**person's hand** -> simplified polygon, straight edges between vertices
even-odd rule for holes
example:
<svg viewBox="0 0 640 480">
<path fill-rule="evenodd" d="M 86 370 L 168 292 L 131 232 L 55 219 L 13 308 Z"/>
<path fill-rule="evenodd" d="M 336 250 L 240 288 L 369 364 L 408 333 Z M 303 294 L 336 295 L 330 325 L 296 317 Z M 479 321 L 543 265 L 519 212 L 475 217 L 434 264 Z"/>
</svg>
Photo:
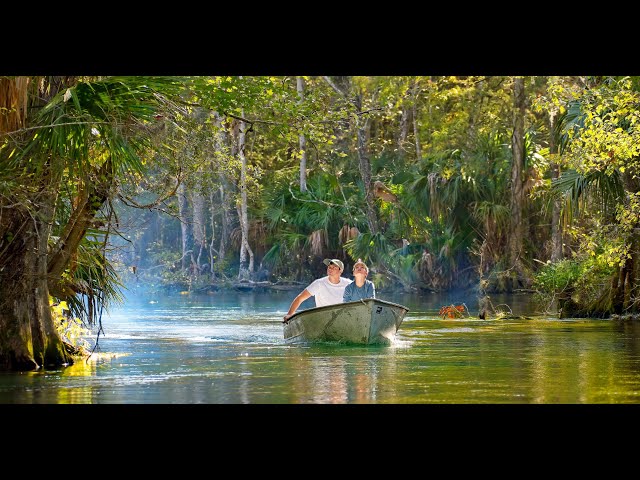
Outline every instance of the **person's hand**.
<svg viewBox="0 0 640 480">
<path fill-rule="evenodd" d="M 292 315 L 288 314 L 287 314 L 284 316 L 283 323 L 286 323 L 288 320 Z"/>
</svg>

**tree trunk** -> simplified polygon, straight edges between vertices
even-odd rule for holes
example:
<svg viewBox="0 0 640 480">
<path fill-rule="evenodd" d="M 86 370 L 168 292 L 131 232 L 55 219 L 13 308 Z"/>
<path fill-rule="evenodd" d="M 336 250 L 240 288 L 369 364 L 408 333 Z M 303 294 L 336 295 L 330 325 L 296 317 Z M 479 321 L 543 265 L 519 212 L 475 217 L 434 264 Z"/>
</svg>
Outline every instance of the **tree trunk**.
<svg viewBox="0 0 640 480">
<path fill-rule="evenodd" d="M 515 77 L 514 82 L 514 128 L 512 138 L 512 151 L 513 159 L 511 177 L 511 199 L 510 204 L 511 218 L 509 242 L 510 280 L 507 284 L 508 291 L 519 287 L 522 278 L 523 235 L 526 230 L 523 217 L 524 201 L 524 124 L 525 106 L 524 81 L 522 77 Z"/>
<path fill-rule="evenodd" d="M 357 151 L 359 162 L 359 168 L 365 191 L 366 212 L 369 229 L 372 234 L 376 235 L 379 231 L 377 215 L 375 208 L 375 198 L 374 191 L 371 184 L 371 165 L 367 153 L 366 142 L 367 136 L 368 120 L 362 120 L 362 92 L 358 92 L 352 93 L 353 85 L 350 77 L 339 77 L 343 86 L 341 87 L 329 77 L 325 75 L 324 79 L 335 91 L 348 101 L 352 103 L 356 110 L 355 115 L 355 123 L 357 139 Z"/>
<path fill-rule="evenodd" d="M 220 253 L 215 247 L 216 237 L 216 208 L 215 195 L 213 189 L 209 193 L 209 203 L 211 234 L 211 239 L 209 245 L 209 270 L 212 280 L 215 276 L 214 271 L 214 267 L 217 255 Z"/>
<path fill-rule="evenodd" d="M 73 210 L 68 221 L 55 246 L 51 248 L 48 257 L 48 266 L 49 288 L 52 294 L 59 298 L 87 292 L 78 292 L 70 290 L 65 284 L 63 277 L 65 270 L 70 267 L 71 258 L 77 251 L 89 228 L 93 226 L 97 212 L 101 209 L 109 197 L 109 190 L 115 181 L 112 161 L 109 157 L 102 166 L 96 168 L 83 179 L 79 181 L 78 193 L 73 203 Z"/>
<path fill-rule="evenodd" d="M 247 184 L 246 180 L 247 172 L 247 160 L 245 154 L 246 123 L 241 121 L 239 126 L 238 147 L 238 154 L 241 161 L 240 184 L 240 189 L 241 195 L 239 208 L 239 212 L 241 231 L 241 239 L 239 263 L 239 271 L 238 278 L 241 280 L 249 280 L 253 271 L 254 257 L 248 241 L 249 231 L 249 226 L 247 208 Z M 247 255 L 249 258 L 247 266 Z"/>
<path fill-rule="evenodd" d="M 560 204 L 559 200 L 554 200 L 552 205 L 551 226 L 551 253 L 550 260 L 555 263 L 563 258 L 563 239 L 562 226 L 560 222 Z M 549 151 L 553 159 L 558 152 L 555 132 L 556 126 L 556 112 L 552 110 L 549 114 Z M 552 181 L 560 177 L 560 169 L 559 164 L 551 161 L 550 165 Z"/>
<path fill-rule="evenodd" d="M 193 219 L 193 229 L 194 249 L 195 273 L 199 275 L 201 268 L 201 261 L 202 253 L 207 251 L 206 229 L 205 212 L 205 197 L 200 193 L 201 189 L 201 182 L 198 181 L 192 195 Z"/>
<path fill-rule="evenodd" d="M 616 313 L 630 313 L 639 311 L 634 299 L 638 282 L 640 246 L 639 230 L 640 228 L 637 223 L 629 233 L 626 242 L 629 246 L 629 257 L 622 268 L 622 272 L 618 286 L 619 292 L 616 293 L 614 307 Z M 628 171 L 623 173 L 623 180 L 626 192 L 625 207 L 629 208 L 630 196 L 636 194 L 640 191 L 640 181 Z"/>
<path fill-rule="evenodd" d="M 223 183 L 219 186 L 220 200 L 222 206 L 221 219 L 221 231 L 219 249 L 219 256 L 221 262 L 226 258 L 227 246 L 229 242 L 232 221 L 231 216 L 232 209 L 230 207 L 231 200 Z"/>
<path fill-rule="evenodd" d="M 410 86 L 407 92 L 403 96 L 401 103 L 401 113 L 399 125 L 399 131 L 397 141 L 397 147 L 398 155 L 401 159 L 405 157 L 405 143 L 407 138 L 409 126 L 409 121 L 410 107 L 407 98 L 412 92 Z"/>
<path fill-rule="evenodd" d="M 49 303 L 48 250 L 59 186 L 59 177 L 53 174 L 50 164 L 46 164 L 44 170 L 34 175 L 38 182 L 31 191 L 18 192 L 17 198 L 0 196 L 0 370 L 27 371 L 44 367 L 56 368 L 74 362 L 67 352 L 54 324 Z M 9 108 L 1 114 L 0 132 L 27 126 L 27 99 L 29 82 L 24 77 L 6 78 L 0 79 L 0 106 Z M 36 106 L 44 104 L 60 90 L 74 82 L 73 78 L 57 77 L 47 77 L 42 80 Z M 20 174 L 31 174 L 26 164 Z"/>
<path fill-rule="evenodd" d="M 379 232 L 377 213 L 375 207 L 375 196 L 371 181 L 371 166 L 366 147 L 367 129 L 369 125 L 368 119 L 363 120 L 361 115 L 356 115 L 357 145 L 357 150 L 359 161 L 359 167 L 361 176 L 365 190 L 365 195 L 367 219 L 370 232 L 374 235 Z M 354 98 L 354 103 L 359 113 L 362 108 L 362 93 L 357 93 Z"/>
<path fill-rule="evenodd" d="M 222 262 L 226 259 L 227 246 L 230 236 L 232 221 L 232 210 L 231 205 L 232 199 L 230 183 L 226 174 L 222 173 L 219 176 L 219 188 L 221 228 L 218 252 L 218 261 Z M 223 159 L 230 155 L 233 155 L 231 142 L 223 124 L 224 117 L 214 111 L 213 115 L 215 119 L 216 131 L 215 146 L 217 154 Z"/>
<path fill-rule="evenodd" d="M 303 132 L 299 136 L 299 144 L 301 156 L 300 159 L 300 171 L 299 175 L 300 183 L 300 188 L 301 192 L 307 192 L 306 177 L 307 154 L 306 145 L 306 138 Z M 304 79 L 298 75 L 297 80 L 297 90 L 299 97 L 299 104 L 304 100 Z"/>
<path fill-rule="evenodd" d="M 178 215 L 181 226 L 181 246 L 182 250 L 181 263 L 181 268 L 184 272 L 189 264 L 190 267 L 191 262 L 190 255 L 193 251 L 190 249 L 191 241 L 189 224 L 190 226 L 190 221 L 188 211 L 188 204 L 186 188 L 182 182 L 178 188 L 177 192 L 178 206 Z"/>
<path fill-rule="evenodd" d="M 627 287 L 627 293 L 625 307 L 629 312 L 637 314 L 640 310 L 640 306 L 635 302 L 633 300 L 634 293 L 640 280 L 640 228 L 636 227 L 631 233 L 630 250 L 631 259 L 630 257 L 629 276 L 630 281 Z"/>
<path fill-rule="evenodd" d="M 0 230 L 17 233 L 7 245 L 3 245 L 0 273 L 0 369 L 23 371 L 37 369 L 41 367 L 56 367 L 73 362 L 66 352 L 62 341 L 54 325 L 49 304 L 49 293 L 47 269 L 47 250 L 54 209 L 56 190 L 48 187 L 49 194 L 43 194 L 46 187 L 40 191 L 41 204 L 35 215 L 19 207 L 2 211 Z"/>
<path fill-rule="evenodd" d="M 412 119 L 414 136 L 416 155 L 416 159 L 419 160 L 421 159 L 421 147 L 419 131 L 418 124 L 418 96 L 420 89 L 416 81 L 412 88 L 412 95 L 413 99 L 412 106 Z"/>
</svg>

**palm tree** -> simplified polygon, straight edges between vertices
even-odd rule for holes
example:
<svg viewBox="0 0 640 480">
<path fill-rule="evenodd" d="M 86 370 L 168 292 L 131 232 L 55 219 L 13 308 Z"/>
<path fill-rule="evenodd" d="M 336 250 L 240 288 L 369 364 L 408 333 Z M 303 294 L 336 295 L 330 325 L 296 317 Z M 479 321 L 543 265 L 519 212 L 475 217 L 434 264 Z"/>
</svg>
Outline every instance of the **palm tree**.
<svg viewBox="0 0 640 480">
<path fill-rule="evenodd" d="M 174 105 L 170 100 L 184 90 L 185 82 L 180 78 L 115 77 L 100 79 L 65 77 L 5 77 L 0 79 L 0 105 L 8 106 L 0 134 L 0 185 L 0 324 L 0 368 L 11 370 L 30 370 L 42 367 L 56 367 L 73 362 L 56 330 L 49 307 L 49 293 L 59 300 L 67 300 L 89 325 L 98 318 L 100 305 L 116 296 L 115 277 L 104 256 L 111 211 L 110 201 L 116 194 L 118 182 L 132 173 L 142 171 L 153 147 L 151 140 L 159 117 L 169 118 Z"/>
<path fill-rule="evenodd" d="M 340 232 L 344 225 L 345 219 L 350 219 L 352 226 L 361 227 L 367 224 L 363 213 L 361 223 L 356 224 L 352 217 L 357 205 L 362 203 L 362 193 L 353 183 L 345 179 L 340 181 L 330 174 L 318 174 L 309 178 L 306 192 L 295 191 L 290 187 L 287 172 L 278 172 L 270 185 L 266 186 L 267 204 L 264 208 L 262 214 L 268 221 L 269 242 L 274 246 L 265 254 L 263 261 L 275 268 L 286 277 L 292 274 L 298 277 L 306 270 L 302 266 L 320 265 L 319 260 L 326 256 L 340 257 Z"/>
</svg>

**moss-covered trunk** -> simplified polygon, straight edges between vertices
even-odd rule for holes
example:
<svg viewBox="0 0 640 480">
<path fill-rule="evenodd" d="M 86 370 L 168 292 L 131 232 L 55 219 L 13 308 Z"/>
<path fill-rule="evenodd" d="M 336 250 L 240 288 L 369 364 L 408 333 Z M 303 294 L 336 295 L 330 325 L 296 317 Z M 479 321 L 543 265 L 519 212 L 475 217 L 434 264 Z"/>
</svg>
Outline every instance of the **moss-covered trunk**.
<svg viewBox="0 0 640 480">
<path fill-rule="evenodd" d="M 639 233 L 640 225 L 636 221 L 628 231 L 626 242 L 629 248 L 629 255 L 624 264 L 620 269 L 620 275 L 617 283 L 612 291 L 612 302 L 615 313 L 620 314 L 638 313 L 639 308 L 635 300 L 638 295 L 637 288 L 640 270 L 640 238 Z M 624 201 L 626 210 L 630 210 L 630 203 L 632 198 L 640 192 L 640 181 L 627 170 L 622 176 L 626 195 Z"/>
<path fill-rule="evenodd" d="M 612 281 L 612 285 L 610 297 L 613 313 L 620 314 L 628 314 L 637 313 L 640 309 L 636 302 L 638 281 L 640 273 L 639 257 L 640 255 L 640 241 L 637 227 L 635 228 L 628 238 L 629 248 L 629 257 L 625 262 L 623 266 L 618 268 Z"/>
<path fill-rule="evenodd" d="M 62 365 L 72 363 L 72 359 L 66 353 L 63 342 L 56 330 L 49 305 L 49 291 L 47 283 L 47 250 L 48 226 L 42 217 L 48 217 L 46 210 L 37 214 L 33 217 L 23 210 L 17 209 L 3 215 L 2 222 L 7 231 L 16 233 L 11 242 L 6 242 L 2 254 L 4 268 L 0 269 L 0 370 L 25 371 L 37 369 L 41 367 L 58 367 Z"/>
<path fill-rule="evenodd" d="M 526 284 L 523 271 L 523 260 L 524 254 L 523 243 L 524 235 L 527 230 L 523 213 L 525 206 L 524 179 L 524 133 L 525 99 L 524 79 L 517 76 L 514 80 L 514 126 L 512 138 L 512 152 L 513 158 L 511 176 L 511 189 L 510 210 L 511 216 L 509 242 L 509 263 L 510 271 L 506 289 L 509 292 L 522 287 Z"/>
<path fill-rule="evenodd" d="M 634 228 L 632 235 L 631 254 L 631 264 L 629 269 L 630 275 L 630 280 L 627 286 L 628 289 L 626 297 L 626 303 L 625 308 L 632 313 L 640 313 L 640 306 L 635 300 L 638 295 L 638 283 L 640 280 L 640 228 Z"/>
</svg>

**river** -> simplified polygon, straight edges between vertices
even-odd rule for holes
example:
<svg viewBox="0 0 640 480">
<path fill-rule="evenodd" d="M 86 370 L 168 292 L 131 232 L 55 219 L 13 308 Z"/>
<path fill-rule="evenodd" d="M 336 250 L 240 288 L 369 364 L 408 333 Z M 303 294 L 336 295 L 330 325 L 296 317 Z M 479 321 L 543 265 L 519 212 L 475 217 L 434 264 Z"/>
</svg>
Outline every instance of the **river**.
<svg viewBox="0 0 640 480">
<path fill-rule="evenodd" d="M 493 303 L 507 305 L 518 319 L 477 318 L 477 299 L 449 294 L 377 296 L 410 308 L 392 346 L 292 345 L 284 343 L 281 319 L 297 291 L 265 293 L 218 292 L 208 295 L 152 294 L 131 291 L 125 303 L 102 314 L 103 333 L 86 337 L 93 346 L 98 338 L 95 356 L 70 366 L 54 370 L 0 374 L 0 403 L 9 404 L 632 404 L 640 402 L 640 326 L 637 322 L 600 319 L 559 319 L 537 314 L 529 296 L 492 297 Z M 466 303 L 472 315 L 455 319 L 441 318 L 437 312 L 443 305 Z M 312 298 L 300 307 L 313 307 Z"/>
</svg>

